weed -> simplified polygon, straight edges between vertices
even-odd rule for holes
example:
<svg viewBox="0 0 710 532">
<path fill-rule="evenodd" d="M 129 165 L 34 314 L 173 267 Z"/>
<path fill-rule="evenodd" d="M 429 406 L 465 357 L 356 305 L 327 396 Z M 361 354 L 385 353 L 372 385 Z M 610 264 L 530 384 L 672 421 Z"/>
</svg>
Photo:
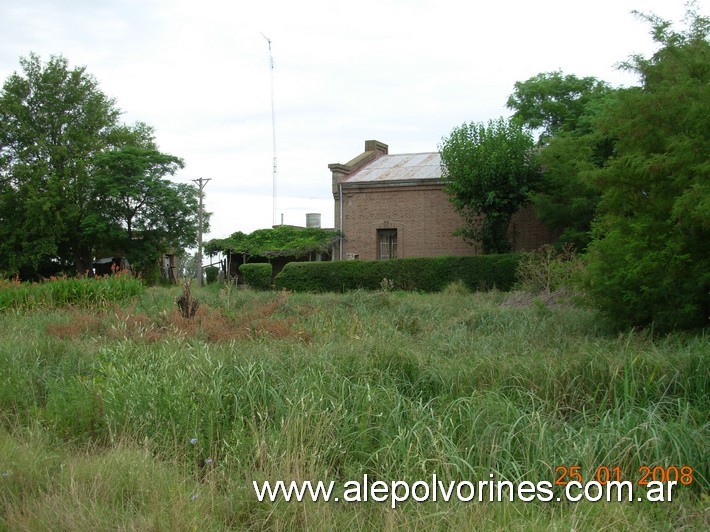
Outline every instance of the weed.
<svg viewBox="0 0 710 532">
<path fill-rule="evenodd" d="M 471 292 L 467 285 L 463 281 L 459 279 L 450 283 L 444 288 L 443 293 L 449 296 L 467 295 Z"/>
<path fill-rule="evenodd" d="M 518 288 L 535 293 L 540 292 L 549 294 L 563 287 L 569 288 L 571 283 L 578 277 L 584 267 L 582 258 L 577 255 L 570 244 L 566 244 L 561 251 L 550 245 L 545 245 L 535 252 L 523 255 L 518 264 L 516 273 L 518 280 Z"/>
<path fill-rule="evenodd" d="M 53 308 L 71 305 L 99 307 L 109 306 L 117 302 L 122 302 L 139 295 L 143 292 L 144 287 L 140 279 L 132 276 L 128 271 L 114 275 L 95 278 L 51 278 L 47 281 L 40 283 L 21 283 L 15 279 L 11 281 L 0 280 L 0 310 L 14 309 L 23 310 L 30 310 L 40 308 Z"/>
<path fill-rule="evenodd" d="M 394 290 L 395 286 L 394 279 L 384 278 L 380 281 L 380 291 L 385 292 L 390 292 Z"/>
<path fill-rule="evenodd" d="M 183 292 L 180 296 L 176 298 L 176 303 L 183 318 L 188 319 L 193 319 L 200 305 L 200 301 L 192 296 L 191 291 L 191 282 L 186 281 L 183 287 Z"/>
</svg>

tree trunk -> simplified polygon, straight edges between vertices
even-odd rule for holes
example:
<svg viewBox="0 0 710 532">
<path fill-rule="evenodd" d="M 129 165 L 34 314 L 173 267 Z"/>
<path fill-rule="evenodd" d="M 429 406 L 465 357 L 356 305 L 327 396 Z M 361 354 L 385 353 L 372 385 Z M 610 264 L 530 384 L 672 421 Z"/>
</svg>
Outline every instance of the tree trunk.
<svg viewBox="0 0 710 532">
<path fill-rule="evenodd" d="M 505 213 L 494 212 L 492 213 L 487 213 L 485 218 L 483 230 L 483 250 L 485 254 L 496 253 L 506 253 L 511 251 L 511 244 L 507 237 L 507 231 L 512 215 Z"/>
<path fill-rule="evenodd" d="M 78 276 L 87 276 L 93 279 L 94 275 L 92 256 L 91 252 L 88 250 L 80 250 L 74 252 L 74 258 L 76 271 Z"/>
</svg>

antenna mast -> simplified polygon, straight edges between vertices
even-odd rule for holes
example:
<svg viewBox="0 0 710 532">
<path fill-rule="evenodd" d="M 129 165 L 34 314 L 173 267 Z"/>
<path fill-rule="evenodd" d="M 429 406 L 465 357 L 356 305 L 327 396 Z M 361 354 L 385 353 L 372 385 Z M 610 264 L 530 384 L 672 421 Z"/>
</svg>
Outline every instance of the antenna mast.
<svg viewBox="0 0 710 532">
<path fill-rule="evenodd" d="M 272 137 L 273 159 L 272 177 L 273 183 L 272 197 L 273 201 L 272 212 L 272 221 L 273 225 L 276 225 L 277 199 L 277 166 L 276 143 L 275 120 L 274 89 L 274 63 L 271 44 L 272 40 L 262 33 L 262 35 L 268 43 L 271 79 L 271 103 L 272 125 Z"/>
</svg>

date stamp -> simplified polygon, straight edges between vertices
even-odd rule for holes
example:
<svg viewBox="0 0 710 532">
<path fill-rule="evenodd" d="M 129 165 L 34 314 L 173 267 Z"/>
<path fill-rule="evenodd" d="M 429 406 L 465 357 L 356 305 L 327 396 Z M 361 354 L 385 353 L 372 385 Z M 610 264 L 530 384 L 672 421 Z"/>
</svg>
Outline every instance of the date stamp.
<svg viewBox="0 0 710 532">
<path fill-rule="evenodd" d="M 674 482 L 684 486 L 688 486 L 693 483 L 693 468 L 689 466 L 650 466 L 644 465 L 639 467 L 633 479 L 624 478 L 621 467 L 617 466 L 599 466 L 587 481 L 592 480 L 602 484 L 606 484 L 613 481 L 618 482 L 628 480 L 640 486 L 648 486 L 650 482 L 659 482 L 663 483 Z M 555 467 L 555 485 L 566 485 L 570 482 L 586 483 L 582 473 L 582 467 L 577 465 L 571 466 L 560 465 Z"/>
</svg>

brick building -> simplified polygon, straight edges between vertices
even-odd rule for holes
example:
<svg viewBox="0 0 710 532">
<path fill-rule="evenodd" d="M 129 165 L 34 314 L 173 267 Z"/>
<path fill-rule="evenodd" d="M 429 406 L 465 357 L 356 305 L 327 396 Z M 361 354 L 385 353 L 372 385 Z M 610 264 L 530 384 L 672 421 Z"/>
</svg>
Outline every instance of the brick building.
<svg viewBox="0 0 710 532">
<path fill-rule="evenodd" d="M 335 202 L 335 228 L 343 234 L 333 256 L 334 259 L 377 259 L 455 255 L 474 255 L 480 253 L 480 246 L 473 246 L 451 233 L 463 225 L 463 220 L 454 209 L 443 189 L 445 183 L 442 177 L 441 162 L 439 152 L 390 155 L 386 144 L 373 140 L 365 141 L 365 151 L 346 164 L 336 163 L 328 165 L 332 175 L 332 191 Z M 535 217 L 533 210 L 528 206 L 514 214 L 509 227 L 509 235 L 514 251 L 525 251 L 534 249 L 553 240 L 550 230 Z"/>
</svg>

